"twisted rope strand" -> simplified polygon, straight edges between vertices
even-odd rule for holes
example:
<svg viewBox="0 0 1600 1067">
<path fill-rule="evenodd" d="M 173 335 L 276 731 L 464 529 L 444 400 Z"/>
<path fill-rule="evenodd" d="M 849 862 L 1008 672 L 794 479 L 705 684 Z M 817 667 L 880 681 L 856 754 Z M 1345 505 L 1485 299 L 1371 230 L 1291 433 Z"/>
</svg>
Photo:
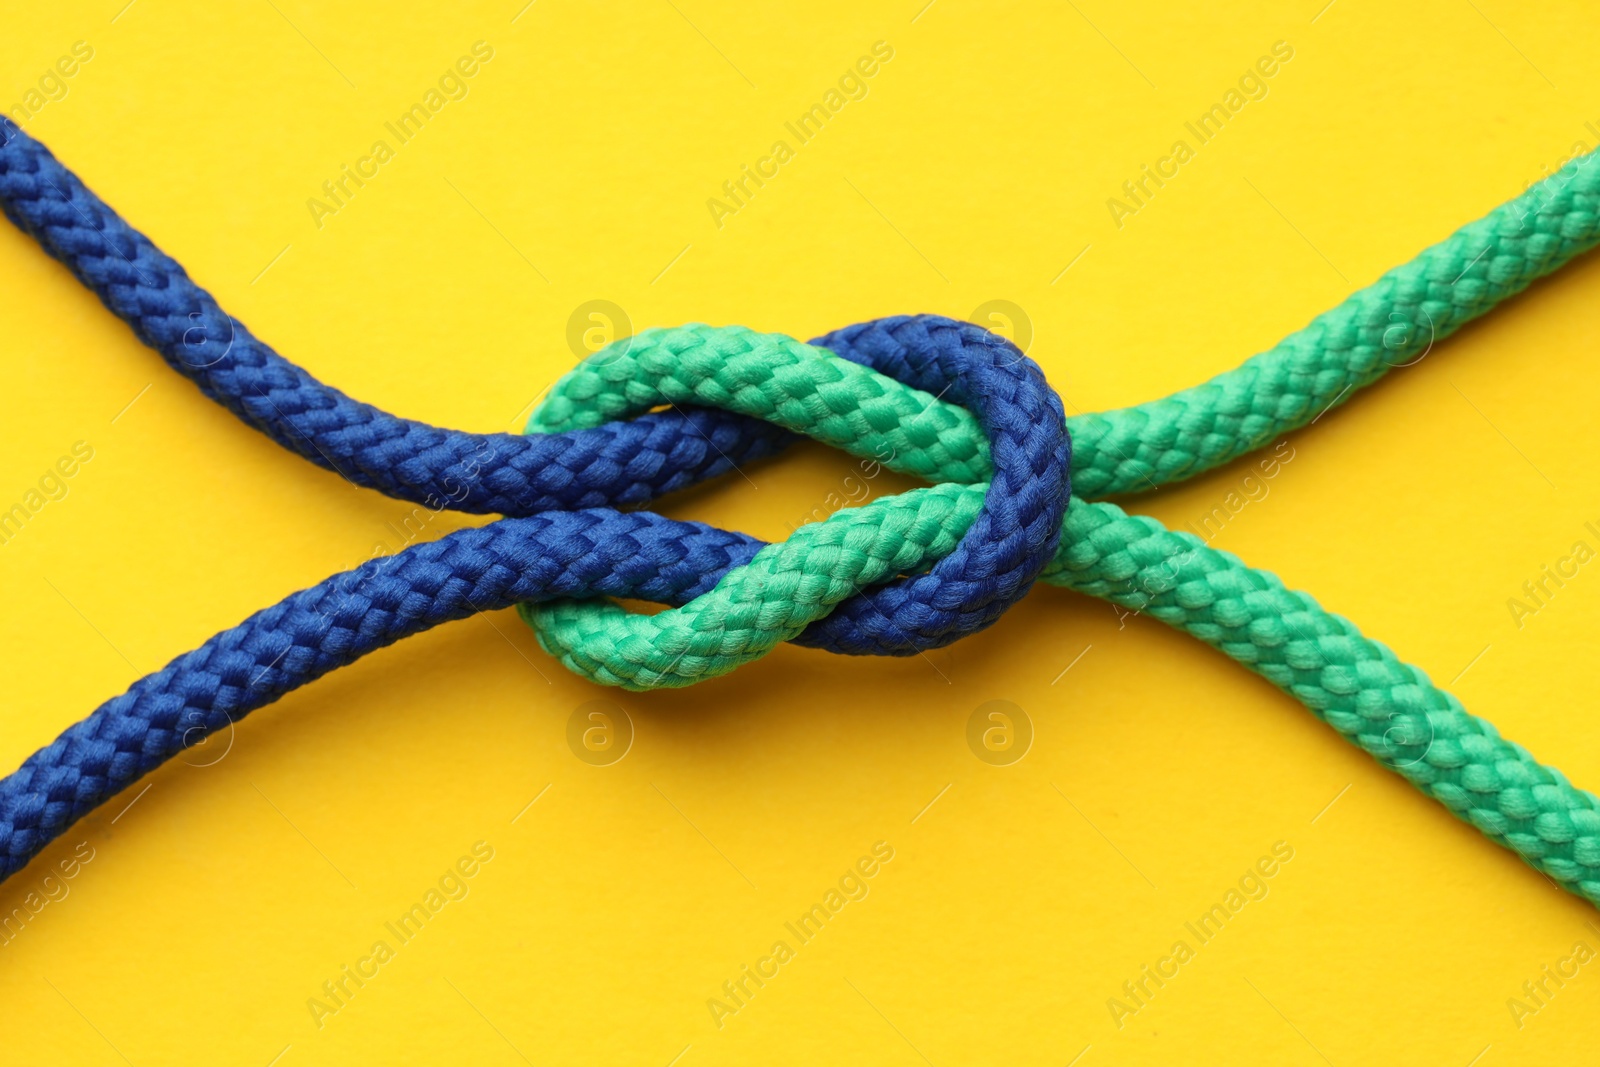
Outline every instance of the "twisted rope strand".
<svg viewBox="0 0 1600 1067">
<path fill-rule="evenodd" d="M 774 647 L 766 638 L 779 629 L 806 644 L 848 654 L 906 655 L 936 648 L 989 625 L 1025 592 L 1054 551 L 1069 490 L 1062 408 L 1037 367 L 1010 343 L 970 324 L 927 315 L 895 317 L 861 324 L 824 339 L 846 343 L 861 365 L 778 334 L 759 334 L 742 327 L 691 326 L 646 332 L 597 352 L 557 383 L 531 415 L 529 427 L 572 431 L 671 402 L 713 403 L 770 420 L 905 473 L 954 483 L 983 483 L 984 503 L 953 535 L 952 548 L 921 561 L 902 578 L 864 597 L 848 598 L 846 614 L 803 632 L 780 624 L 725 637 L 737 654 L 695 656 L 673 669 L 677 651 L 647 655 L 634 627 L 664 627 L 668 620 L 591 627 L 580 652 L 576 634 L 547 636 L 546 649 L 566 648 L 573 663 L 607 664 L 601 674 L 637 681 L 639 671 L 676 686 L 726 672 Z M 621 653 L 613 638 L 637 650 L 631 663 Z M 948 402 L 918 386 L 937 386 Z M 786 617 L 799 618 L 798 604 L 790 604 Z M 606 607 L 592 609 L 620 619 Z M 874 510 L 866 521 L 882 521 Z"/>
<path fill-rule="evenodd" d="M 0 211 L 64 264 L 145 342 L 210 397 L 293 452 L 354 482 L 404 500 L 436 506 L 446 499 L 459 511 L 521 515 L 559 508 L 639 504 L 779 451 L 793 438 L 760 420 L 719 412 L 672 410 L 610 425 L 614 440 L 462 433 L 390 415 L 325 385 L 257 339 L 145 236 L 126 223 L 41 144 L 0 115 Z M 1090 500 L 1143 491 L 1219 466 L 1307 422 L 1492 307 L 1600 242 L 1600 170 L 1590 152 L 1354 295 L 1270 349 L 1201 385 L 1141 405 L 1068 419 L 1076 449 L 1071 467 L 1079 494 Z M 843 330 L 817 342 L 844 358 L 860 362 Z"/>
<path fill-rule="evenodd" d="M 835 604 L 862 589 L 896 575 L 921 571 L 952 552 L 979 514 L 989 485 L 964 486 L 948 482 L 882 499 L 862 508 L 841 510 L 822 522 L 804 525 L 783 542 L 764 546 L 749 563 L 726 571 L 713 589 L 682 607 L 652 615 L 633 613 L 610 601 L 569 600 L 518 606 L 535 630 L 543 647 L 571 670 L 594 681 L 638 691 L 690 685 L 731 671 L 762 656 L 829 613 Z"/>
<path fill-rule="evenodd" d="M 760 333 L 741 326 L 714 327 L 691 324 L 672 328 L 650 328 L 595 352 L 553 385 L 529 418 L 530 431 L 553 433 L 590 429 L 667 404 L 702 404 L 753 416 L 864 458 L 879 458 L 889 468 L 933 481 L 971 482 L 986 477 L 991 469 L 988 441 L 971 414 L 961 407 L 780 333 Z"/>
<path fill-rule="evenodd" d="M 1210 547 L 1190 533 L 1169 530 L 1150 517 L 1128 515 L 1113 504 L 1075 501 L 1069 506 L 1061 550 L 1041 580 L 1074 589 L 1150 615 L 1213 646 L 1294 697 L 1345 738 L 1573 893 L 1600 905 L 1600 798 L 1572 786 L 1558 770 L 1539 762 L 1521 746 L 1502 739 L 1490 722 L 1468 713 L 1453 695 L 1433 685 L 1423 670 L 1402 662 L 1385 645 L 1362 636 L 1354 623 L 1323 610 L 1309 594 L 1287 590 L 1277 577 Z"/>
<path fill-rule="evenodd" d="M 841 513 L 778 547 L 695 524 L 600 509 L 511 519 L 416 546 L 291 596 L 132 686 L 0 782 L 0 877 L 13 872 L 81 815 L 178 751 L 330 669 L 430 625 L 515 602 L 611 595 L 658 599 L 683 608 L 651 629 L 610 608 L 559 603 L 545 613 L 564 627 L 600 619 L 586 634 L 618 628 L 623 683 L 656 684 L 673 676 L 648 661 L 660 639 L 691 664 L 681 676 L 704 677 L 720 657 L 749 657 L 810 623 L 814 632 L 846 612 L 818 617 L 861 586 L 945 560 L 988 505 L 983 437 L 942 409 L 932 438 L 914 436 L 895 402 L 860 392 L 871 378 L 849 375 L 795 398 L 763 391 L 763 368 L 750 363 L 730 389 L 695 397 L 748 404 L 771 400 L 776 417 L 826 426 L 828 435 L 905 443 L 908 463 L 939 471 L 966 463 L 965 479 Z M 0 120 L 0 207 L 68 266 L 170 363 L 249 423 L 320 465 L 404 499 L 455 500 L 462 510 L 526 512 L 573 505 L 572 501 L 633 502 L 727 469 L 731 463 L 677 450 L 689 429 L 724 435 L 733 455 L 759 457 L 788 443 L 781 431 L 756 436 L 751 420 L 709 412 L 642 415 L 604 438 L 569 435 L 469 435 L 394 418 L 318 383 L 251 336 L 148 240 L 129 228 L 32 139 Z M 1080 500 L 1068 511 L 1060 543 L 1028 521 L 997 540 L 1056 550 L 1045 578 L 1149 613 L 1212 644 L 1301 700 L 1334 728 L 1575 893 L 1600 901 L 1600 801 L 1535 761 L 1386 649 L 1272 577 L 1151 520 Z M 1597 242 L 1597 177 L 1585 156 L 1238 369 L 1183 394 L 1105 415 L 1078 417 L 1084 492 L 1103 496 L 1190 476 L 1276 436 L 1416 353 L 1438 338 Z M 841 330 L 826 347 L 863 364 L 896 359 L 900 322 Z M 1019 477 L 1047 482 L 1049 447 Z M 1026 551 L 1017 556 L 1022 590 L 1040 569 Z M 652 450 L 639 465 L 632 433 L 643 425 Z M 936 361 L 902 376 L 919 389 L 917 375 L 952 370 Z M 581 640 L 562 653 L 576 663 L 586 656 Z M 906 319 L 931 332 L 956 326 Z"/>
<path fill-rule="evenodd" d="M 757 540 L 697 524 L 601 510 L 495 522 L 412 547 L 292 595 L 148 676 L 71 728 L 0 783 L 0 879 L 11 875 L 79 818 L 182 750 L 342 664 L 439 623 L 516 603 L 595 593 L 681 604 L 706 591 L 710 580 L 757 556 Z M 1068 511 L 1064 542 L 1043 579 L 1145 613 L 1197 637 L 1265 677 L 1351 741 L 1572 892 L 1600 904 L 1600 801 L 1510 742 L 1382 645 L 1272 576 L 1145 516 L 1130 516 L 1112 504 L 1075 501 Z M 662 571 L 629 570 L 647 542 L 673 538 L 683 552 L 678 565 Z M 958 526 L 961 500 L 977 501 L 974 488 L 944 486 L 919 492 L 950 505 Z M 855 517 L 843 511 L 817 528 L 855 529 Z M 820 575 L 819 603 L 836 575 Z"/>
<path fill-rule="evenodd" d="M 244 422 L 296 454 L 355 483 L 399 499 L 472 513 L 527 515 L 547 510 L 640 504 L 775 453 L 793 441 L 779 426 L 718 411 L 677 411 L 595 428 L 585 433 L 538 436 L 464 433 L 394 416 L 325 385 L 256 338 L 173 260 L 115 213 L 38 142 L 0 115 L 0 210 L 68 269 L 167 363 Z"/>
<path fill-rule="evenodd" d="M 594 509 L 496 521 L 484 527 L 465 529 L 364 564 L 283 599 L 147 676 L 70 728 L 0 782 L 0 881 L 14 873 L 80 818 L 170 758 L 281 696 L 370 652 L 449 620 L 547 598 L 604 595 L 682 602 L 709 589 L 717 575 L 754 557 L 760 541 L 697 523 L 671 520 L 652 514 Z"/>
<path fill-rule="evenodd" d="M 1068 421 L 1074 445 L 1073 486 L 1086 500 L 1135 493 L 1185 479 L 1233 460 L 1305 424 L 1394 369 L 1418 360 L 1436 342 L 1600 243 L 1600 155 L 1599 149 L 1572 160 L 1552 175 L 1398 267 L 1266 351 L 1200 385 L 1160 399 L 1117 410 L 1071 417 Z"/>
</svg>

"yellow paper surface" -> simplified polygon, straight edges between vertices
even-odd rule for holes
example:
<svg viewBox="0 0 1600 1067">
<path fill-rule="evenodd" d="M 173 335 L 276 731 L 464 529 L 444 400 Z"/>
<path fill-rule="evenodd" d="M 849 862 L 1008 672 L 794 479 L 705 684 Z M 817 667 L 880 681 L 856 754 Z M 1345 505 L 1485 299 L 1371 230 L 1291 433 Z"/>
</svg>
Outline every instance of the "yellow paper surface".
<svg viewBox="0 0 1600 1067">
<path fill-rule="evenodd" d="M 1595 913 L 1341 741 L 1285 694 L 1189 638 L 1089 599 L 1041 586 L 991 630 L 930 656 L 870 661 L 787 647 L 733 676 L 680 692 L 627 695 L 569 677 L 510 611 L 447 626 L 378 653 L 252 716 L 91 815 L 0 889 L 0 914 L 39 904 L 0 952 L 7 1064 L 738 1064 L 1547 1063 L 1594 1047 L 1600 968 L 1563 962 L 1600 947 Z M 349 4 L 98 2 L 17 7 L 0 36 L 0 103 L 264 339 L 332 385 L 399 414 L 474 431 L 508 430 L 590 342 L 624 330 L 701 320 L 811 336 L 867 317 L 923 311 L 980 319 L 1023 340 L 1072 410 L 1094 411 L 1161 396 L 1235 365 L 1527 185 L 1600 136 L 1597 34 L 1581 3 L 1278 4 L 928 3 Z M 1347 615 L 1580 786 L 1600 783 L 1593 648 L 1600 580 L 1587 566 L 1520 618 L 1508 604 L 1600 526 L 1592 259 L 1574 265 L 1286 441 L 1292 459 L 1267 480 L 1247 460 L 1128 505 L 1191 530 L 1234 497 L 1212 540 Z M 22 501 L 75 445 L 93 454 L 0 550 L 1 762 L 7 770 L 128 684 L 260 608 L 366 558 L 482 520 L 417 512 L 294 458 L 199 395 L 25 236 L 0 226 L 5 365 L 0 393 L 0 507 Z M 806 517 L 912 484 L 808 445 L 660 509 L 777 539 Z M 1029 746 L 1016 762 L 978 759 L 972 717 L 1001 708 Z M 1233 90 L 1246 102 L 1204 143 L 1187 128 Z M 1219 929 L 1189 930 L 1233 889 L 1242 903 Z M 614 763 L 583 747 L 584 726 L 609 723 Z M 821 932 L 790 927 L 833 892 Z M 436 889 L 425 924 L 391 929 Z M 1169 176 L 1127 201 L 1147 165 Z M 427 122 L 389 132 L 418 103 Z M 827 122 L 790 132 L 819 103 Z"/>
</svg>

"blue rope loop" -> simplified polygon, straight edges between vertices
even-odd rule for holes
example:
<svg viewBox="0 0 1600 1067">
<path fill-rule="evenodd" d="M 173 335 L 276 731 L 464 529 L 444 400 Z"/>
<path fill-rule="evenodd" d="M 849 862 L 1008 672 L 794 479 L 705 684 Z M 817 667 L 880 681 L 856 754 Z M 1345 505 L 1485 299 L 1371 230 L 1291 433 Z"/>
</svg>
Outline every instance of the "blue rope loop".
<svg viewBox="0 0 1600 1067">
<path fill-rule="evenodd" d="M 395 416 L 353 399 L 285 359 L 233 318 L 170 257 L 110 208 L 42 145 L 0 115 L 0 210 L 64 265 L 143 341 L 209 397 L 287 449 L 355 484 L 410 502 L 471 513 L 521 516 L 562 509 L 639 505 L 779 452 L 794 440 L 791 434 L 763 421 L 708 408 L 663 412 L 578 433 L 529 436 L 507 433 L 465 433 Z"/>
<path fill-rule="evenodd" d="M 38 142 L 4 119 L 5 144 L 0 147 L 0 205 L 8 217 L 63 263 L 144 341 L 210 397 L 288 449 L 362 486 L 436 509 L 521 516 L 578 508 L 638 505 L 775 454 L 793 442 L 793 435 L 764 421 L 713 409 L 675 408 L 585 430 L 533 435 L 465 433 L 394 416 L 322 383 L 259 340 L 145 236 L 124 221 Z M 990 435 L 997 480 L 981 515 L 957 549 L 925 575 L 907 577 L 847 601 L 795 641 L 844 654 L 908 655 L 943 646 L 990 625 L 1027 590 L 1054 552 L 1068 496 L 1068 442 L 1060 403 L 1037 366 L 1009 342 L 972 324 L 926 315 L 885 318 L 836 331 L 814 341 L 815 345 L 968 407 Z"/>
<path fill-rule="evenodd" d="M 753 537 L 644 512 L 588 509 L 501 520 L 406 548 L 292 594 L 138 681 L 63 733 L 0 782 L 0 880 L 22 869 L 34 855 L 88 813 L 167 760 L 297 688 L 371 652 L 440 624 L 523 602 L 605 595 L 680 604 L 709 590 L 721 574 L 751 559 L 762 544 Z"/>
<path fill-rule="evenodd" d="M 977 326 L 934 314 L 879 319 L 838 330 L 809 343 L 969 409 L 987 435 L 994 473 L 979 513 L 953 551 L 924 573 L 905 576 L 853 595 L 791 640 L 795 643 L 848 655 L 906 656 L 941 647 L 989 626 L 1024 595 L 1055 554 L 1069 497 L 1070 444 L 1061 403 L 1039 368 L 1011 342 Z M 538 408 L 528 420 L 528 432 L 535 435 L 543 422 Z M 534 612 L 523 611 L 523 619 L 537 631 L 541 627 Z M 602 364 L 610 359 L 610 346 L 589 358 Z"/>
<path fill-rule="evenodd" d="M 846 654 L 906 656 L 944 646 L 989 626 L 1026 594 L 1056 551 L 1070 494 L 1070 445 L 1062 403 L 1039 367 L 1008 340 L 975 325 L 933 315 L 892 316 L 847 327 L 815 339 L 810 343 L 971 410 L 988 436 L 995 473 L 980 514 L 955 549 L 924 574 L 904 577 L 850 598 L 794 639 L 794 643 Z"/>
<path fill-rule="evenodd" d="M 407 548 L 297 592 L 150 674 L 70 728 L 0 783 L 0 880 L 16 871 L 74 822 L 162 763 L 264 705 L 367 653 L 445 622 L 521 603 L 600 596 L 643 599 L 680 607 L 750 560 L 764 543 L 750 536 L 615 507 L 642 503 L 780 452 L 794 436 L 760 420 L 711 409 L 674 409 L 580 431 L 531 435 L 463 433 L 393 416 L 323 384 L 258 340 L 144 235 L 133 229 L 41 145 L 0 116 L 0 210 L 75 275 L 175 369 L 246 423 L 317 465 L 404 501 L 510 517 Z M 868 322 L 821 337 L 822 347 L 970 407 L 990 436 L 997 486 L 959 550 L 928 571 L 851 598 L 800 637 L 800 642 L 840 652 L 901 655 L 942 645 L 988 625 L 1024 594 L 1053 554 L 1067 500 L 1068 444 L 1061 405 L 1036 366 L 1007 342 L 971 325 L 931 315 Z"/>
</svg>

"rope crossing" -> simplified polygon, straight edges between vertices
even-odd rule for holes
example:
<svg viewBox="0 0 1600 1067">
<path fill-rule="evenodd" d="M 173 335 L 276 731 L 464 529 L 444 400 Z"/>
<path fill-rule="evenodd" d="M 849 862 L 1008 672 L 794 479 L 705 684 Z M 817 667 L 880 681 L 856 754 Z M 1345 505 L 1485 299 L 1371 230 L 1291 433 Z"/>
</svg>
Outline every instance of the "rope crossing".
<svg viewBox="0 0 1600 1067">
<path fill-rule="evenodd" d="M 844 654 L 906 655 L 947 644 L 992 624 L 1039 579 L 1099 597 L 1186 631 L 1280 686 L 1343 736 L 1571 891 L 1600 904 L 1600 805 L 1348 622 L 1229 554 L 1102 500 L 1175 482 L 1223 464 L 1293 430 L 1600 241 L 1600 170 L 1587 155 L 1379 280 L 1268 351 L 1202 385 L 1132 408 L 1068 417 L 1037 366 L 1001 337 L 939 316 L 900 316 L 848 327 L 807 343 L 737 327 L 649 330 L 594 354 L 556 384 L 521 435 L 462 433 L 391 415 L 323 384 L 260 341 L 27 134 L 0 118 L 0 206 L 171 365 L 244 422 L 317 465 L 399 499 L 506 517 L 374 560 L 287 597 L 133 684 L 0 780 L 0 879 L 14 873 L 82 816 L 203 737 L 364 654 L 444 622 L 516 605 L 548 651 L 591 681 L 639 690 L 687 685 L 734 670 L 787 640 Z M 837 513 L 778 544 L 628 508 L 775 454 L 806 435 L 935 484 Z M 609 598 L 636 598 L 669 606 L 653 617 L 629 613 Z"/>
</svg>

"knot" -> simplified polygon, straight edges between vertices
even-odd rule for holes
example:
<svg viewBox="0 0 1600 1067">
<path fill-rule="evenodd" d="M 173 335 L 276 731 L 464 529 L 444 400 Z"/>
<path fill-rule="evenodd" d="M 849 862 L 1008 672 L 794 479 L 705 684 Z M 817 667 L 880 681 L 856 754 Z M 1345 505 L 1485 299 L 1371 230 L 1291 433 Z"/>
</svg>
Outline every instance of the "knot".
<svg viewBox="0 0 1600 1067">
<path fill-rule="evenodd" d="M 611 600 L 554 600 L 520 607 L 545 649 L 591 680 L 637 690 L 687 685 L 734 670 L 787 640 L 846 654 L 908 655 L 941 646 L 988 626 L 1024 595 L 1056 553 L 1069 495 L 1069 445 L 1062 406 L 1037 366 L 1009 342 L 972 324 L 926 315 L 893 317 L 848 327 L 806 344 L 782 335 L 703 325 L 648 330 L 599 351 L 558 382 L 530 419 L 529 432 L 557 433 L 588 429 L 667 405 L 708 405 L 755 417 L 937 484 L 838 512 L 825 521 L 800 527 L 786 542 L 762 547 L 747 564 L 728 569 L 709 592 L 657 615 L 634 615 Z"/>
</svg>

